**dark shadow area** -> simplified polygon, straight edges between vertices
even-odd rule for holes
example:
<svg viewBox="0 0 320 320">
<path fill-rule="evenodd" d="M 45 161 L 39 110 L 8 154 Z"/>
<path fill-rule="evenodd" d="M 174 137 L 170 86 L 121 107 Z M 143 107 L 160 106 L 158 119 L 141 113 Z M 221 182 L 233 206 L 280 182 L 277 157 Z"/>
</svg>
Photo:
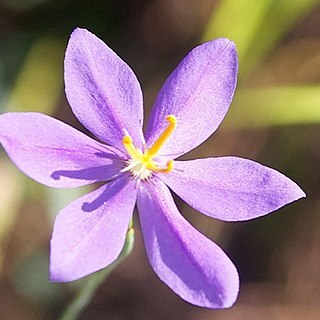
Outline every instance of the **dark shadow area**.
<svg viewBox="0 0 320 320">
<path fill-rule="evenodd" d="M 93 201 L 89 203 L 90 202 L 84 202 L 82 206 L 82 210 L 86 212 L 90 212 L 94 211 L 106 203 L 118 193 L 123 189 L 128 182 L 128 178 L 129 179 L 127 174 L 123 174 L 118 178 L 114 180 L 109 182 L 105 187 L 105 190 Z"/>
</svg>

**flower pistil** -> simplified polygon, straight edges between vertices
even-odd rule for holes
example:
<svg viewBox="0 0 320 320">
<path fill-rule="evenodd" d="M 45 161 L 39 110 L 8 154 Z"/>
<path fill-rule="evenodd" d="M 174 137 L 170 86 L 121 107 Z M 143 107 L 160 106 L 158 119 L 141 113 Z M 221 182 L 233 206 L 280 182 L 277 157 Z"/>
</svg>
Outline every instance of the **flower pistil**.
<svg viewBox="0 0 320 320">
<path fill-rule="evenodd" d="M 167 161 L 166 165 L 162 166 L 153 160 L 158 156 L 158 153 L 162 147 L 167 141 L 172 134 L 176 127 L 177 120 L 174 115 L 168 115 L 165 119 L 169 122 L 167 126 L 162 133 L 149 149 L 146 149 L 143 153 L 140 149 L 136 148 L 130 135 L 128 133 L 123 137 L 122 142 L 130 158 L 127 162 L 126 167 L 122 170 L 123 172 L 128 171 L 136 178 L 143 180 L 147 179 L 151 176 L 153 172 L 169 173 L 173 168 L 173 160 Z"/>
</svg>

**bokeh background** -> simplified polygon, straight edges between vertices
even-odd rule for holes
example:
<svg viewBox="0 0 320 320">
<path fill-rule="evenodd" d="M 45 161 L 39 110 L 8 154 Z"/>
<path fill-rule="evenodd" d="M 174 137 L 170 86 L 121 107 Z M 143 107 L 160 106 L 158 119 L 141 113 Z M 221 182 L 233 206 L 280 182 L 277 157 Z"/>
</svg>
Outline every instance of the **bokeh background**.
<svg viewBox="0 0 320 320">
<path fill-rule="evenodd" d="M 320 169 L 320 1 L 316 0 L 97 0 L 0 0 L 0 112 L 13 111 L 38 111 L 46 113 L 84 130 L 71 113 L 64 94 L 63 75 L 64 51 L 71 31 L 78 26 L 88 28 L 111 46 L 135 71 L 143 87 L 147 115 L 163 82 L 175 66 L 192 47 L 207 40 L 219 37 L 227 37 L 235 41 L 238 49 L 240 66 L 238 87 L 234 101 L 224 122 L 214 136 L 189 154 L 188 158 L 225 155 L 234 155 L 252 159 L 281 171 L 297 182 L 307 194 L 307 198 L 281 209 L 266 217 L 242 223 L 224 223 L 202 216 L 176 198 L 177 203 L 185 217 L 202 232 L 222 246 L 238 267 L 241 278 L 241 288 L 238 302 L 229 310 L 206 310 L 187 304 L 160 282 L 151 270 L 145 255 L 137 217 L 135 221 L 136 239 L 133 253 L 118 266 L 101 286 L 80 319 L 122 319 L 145 320 L 178 319 L 221 320 L 245 319 L 272 320 L 319 319 L 320 309 Z M 17 170 L 0 147 L 0 319 L 20 320 L 57 319 L 79 288 L 78 284 L 57 284 L 48 282 L 48 249 L 54 216 L 64 205 L 85 192 L 86 188 L 71 190 L 55 190 L 36 184 Z"/>
</svg>

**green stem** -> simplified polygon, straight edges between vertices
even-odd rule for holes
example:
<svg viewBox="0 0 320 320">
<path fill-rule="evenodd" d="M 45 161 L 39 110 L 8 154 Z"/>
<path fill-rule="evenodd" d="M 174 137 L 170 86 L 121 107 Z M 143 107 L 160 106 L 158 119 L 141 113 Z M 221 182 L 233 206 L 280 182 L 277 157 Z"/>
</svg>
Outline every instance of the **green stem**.
<svg viewBox="0 0 320 320">
<path fill-rule="evenodd" d="M 125 244 L 120 255 L 117 260 L 113 262 L 110 266 L 88 277 L 85 283 L 79 291 L 74 298 L 66 308 L 59 320 L 74 320 L 78 318 L 82 312 L 91 301 L 95 293 L 100 285 L 110 273 L 125 257 L 129 255 L 132 250 L 134 242 L 134 230 L 132 227 L 132 223 L 130 223 L 126 238 Z"/>
</svg>

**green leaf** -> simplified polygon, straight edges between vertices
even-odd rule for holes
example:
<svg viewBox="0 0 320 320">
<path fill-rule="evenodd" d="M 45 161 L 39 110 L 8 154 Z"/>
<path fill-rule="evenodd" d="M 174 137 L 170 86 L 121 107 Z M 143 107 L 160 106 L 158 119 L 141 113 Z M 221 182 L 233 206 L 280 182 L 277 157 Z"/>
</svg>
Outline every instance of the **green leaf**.
<svg viewBox="0 0 320 320">
<path fill-rule="evenodd" d="M 238 127 L 242 128 L 263 127 L 277 125 L 316 123 L 320 123 L 320 85 L 313 86 L 281 87 L 274 87 L 258 89 L 244 89 L 238 90 L 233 103 L 223 125 L 226 127 Z"/>
<path fill-rule="evenodd" d="M 64 44 L 59 39 L 48 37 L 44 37 L 34 43 L 27 55 L 20 71 L 10 92 L 4 109 L 7 111 L 36 111 L 51 114 L 59 100 L 63 85 L 63 60 Z"/>
<path fill-rule="evenodd" d="M 132 222 L 131 220 L 128 230 L 126 238 L 125 244 L 120 255 L 116 261 L 106 268 L 100 271 L 95 273 L 80 281 L 82 285 L 74 299 L 67 307 L 59 320 L 73 320 L 78 318 L 82 312 L 92 299 L 99 286 L 104 282 L 106 278 L 110 273 L 124 258 L 130 254 L 133 248 L 134 242 L 134 230 L 132 226 Z"/>
<path fill-rule="evenodd" d="M 8 242 L 12 236 L 12 231 L 18 217 L 18 211 L 22 203 L 21 203 L 23 191 L 21 180 L 19 174 L 18 176 L 17 171 L 9 161 L 8 159 L 4 159 L 0 156 L 0 191 L 1 189 L 0 198 L 0 273 L 2 270 L 2 265 L 6 257 L 6 253 Z"/>
<path fill-rule="evenodd" d="M 220 2 L 219 7 L 214 11 L 207 28 L 204 33 L 203 40 L 206 41 L 219 37 L 225 37 L 229 38 L 235 42 L 238 49 L 239 61 L 240 68 L 239 73 L 240 78 L 246 76 L 276 45 L 298 20 L 307 14 L 315 5 L 319 3 L 319 0 L 261 0 L 257 1 L 253 0 L 225 0 Z"/>
</svg>

